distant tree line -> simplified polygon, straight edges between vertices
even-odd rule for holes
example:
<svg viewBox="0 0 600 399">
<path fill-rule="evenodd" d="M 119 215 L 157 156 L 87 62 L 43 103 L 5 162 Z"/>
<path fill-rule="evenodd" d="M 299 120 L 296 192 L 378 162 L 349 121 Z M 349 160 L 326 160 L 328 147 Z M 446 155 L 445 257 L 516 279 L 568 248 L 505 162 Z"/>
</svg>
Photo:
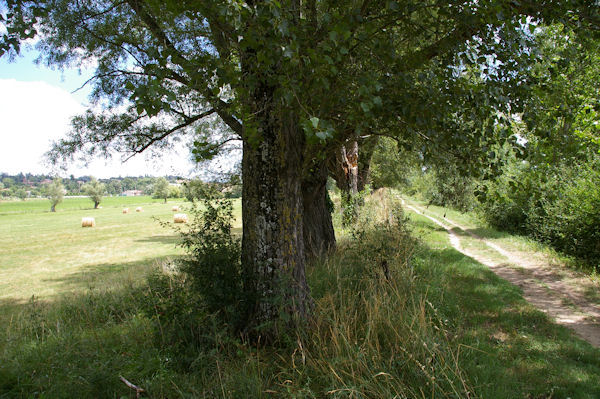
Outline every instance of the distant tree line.
<svg viewBox="0 0 600 399">
<path fill-rule="evenodd" d="M 241 180 L 237 174 L 225 181 L 217 182 L 205 182 L 200 179 L 185 179 L 179 176 L 152 177 L 148 176 L 141 177 L 114 177 L 106 179 L 96 179 L 91 176 L 76 177 L 72 175 L 61 180 L 66 196 L 117 196 L 129 191 L 140 191 L 142 195 L 150 195 L 160 198 L 180 198 L 184 197 L 190 201 L 203 197 L 204 187 L 214 187 L 226 197 L 236 198 L 241 196 Z M 47 187 L 55 178 L 49 175 L 39 175 L 19 173 L 15 175 L 0 172 L 0 198 L 18 198 L 23 199 L 45 197 L 47 193 Z M 157 193 L 157 186 L 161 186 L 160 192 Z M 97 185 L 102 184 L 102 191 Z M 95 204 L 100 201 L 93 200 Z M 94 192 L 90 195 L 90 190 Z"/>
</svg>

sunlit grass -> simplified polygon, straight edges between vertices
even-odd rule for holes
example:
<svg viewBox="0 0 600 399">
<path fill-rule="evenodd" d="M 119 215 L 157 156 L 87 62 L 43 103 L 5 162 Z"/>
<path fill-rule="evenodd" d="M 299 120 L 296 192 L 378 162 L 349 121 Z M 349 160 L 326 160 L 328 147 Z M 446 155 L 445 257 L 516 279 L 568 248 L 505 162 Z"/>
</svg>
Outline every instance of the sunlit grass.
<svg viewBox="0 0 600 399">
<path fill-rule="evenodd" d="M 166 204 L 147 197 L 114 197 L 103 200 L 102 209 L 93 209 L 91 201 L 84 199 L 66 199 L 56 213 L 40 210 L 39 204 L 29 201 L 0 204 L 0 299 L 25 300 L 34 295 L 45 299 L 64 293 L 85 290 L 89 288 L 112 289 L 122 281 L 136 280 L 142 281 L 146 270 L 156 263 L 156 259 L 182 255 L 182 250 L 176 247 L 177 238 L 172 230 L 161 226 L 158 221 L 173 221 L 172 205 L 179 205 L 184 213 L 189 204 L 181 200 L 171 200 Z M 81 218 L 90 216 L 95 218 L 96 228 L 81 228 Z M 237 229 L 240 229 L 240 202 L 236 201 L 238 220 Z M 122 214 L 123 207 L 129 207 L 130 213 Z M 143 213 L 134 211 L 137 206 L 143 207 Z M 9 204 L 11 212 L 4 212 Z"/>
</svg>

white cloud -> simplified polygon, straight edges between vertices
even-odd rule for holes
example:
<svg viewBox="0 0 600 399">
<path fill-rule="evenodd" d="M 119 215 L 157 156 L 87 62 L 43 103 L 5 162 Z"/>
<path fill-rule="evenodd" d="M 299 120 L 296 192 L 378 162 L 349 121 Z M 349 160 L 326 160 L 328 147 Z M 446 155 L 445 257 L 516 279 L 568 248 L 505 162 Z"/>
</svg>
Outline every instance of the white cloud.
<svg viewBox="0 0 600 399">
<path fill-rule="evenodd" d="M 68 132 L 71 117 L 84 111 L 85 107 L 81 104 L 67 91 L 44 82 L 24 82 L 11 79 L 0 79 L 0 171 L 11 174 L 24 173 L 49 173 L 48 169 L 43 163 L 43 155 L 50 147 L 51 142 L 64 136 Z M 165 154 L 159 159 L 150 160 L 142 155 L 133 158 L 122 164 L 118 156 L 110 160 L 94 160 L 87 168 L 74 166 L 65 173 L 78 176 L 91 175 L 102 177 L 137 175 L 163 175 L 168 174 L 189 175 L 194 165 L 188 161 L 189 151 L 183 143 L 179 148 Z"/>
<path fill-rule="evenodd" d="M 42 155 L 49 149 L 51 141 L 63 136 L 68 130 L 70 117 L 84 110 L 83 106 L 73 99 L 68 92 L 41 82 L 22 82 L 11 80 L 0 80 L 0 127 L 2 137 L 0 141 L 0 171 L 9 173 L 28 172 L 36 173 L 43 172 Z"/>
</svg>

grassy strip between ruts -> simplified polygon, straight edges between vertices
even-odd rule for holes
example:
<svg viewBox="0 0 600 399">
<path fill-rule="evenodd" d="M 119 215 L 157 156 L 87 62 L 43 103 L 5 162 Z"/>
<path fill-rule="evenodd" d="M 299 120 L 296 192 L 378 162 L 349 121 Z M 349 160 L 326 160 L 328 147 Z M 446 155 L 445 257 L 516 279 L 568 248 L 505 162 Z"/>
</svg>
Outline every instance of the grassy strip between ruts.
<svg viewBox="0 0 600 399">
<path fill-rule="evenodd" d="M 497 278 L 490 270 L 449 247 L 446 234 L 423 217 L 411 215 L 409 226 L 421 242 L 415 243 L 401 226 L 373 225 L 372 217 L 351 232 L 354 238 L 341 238 L 338 251 L 326 261 L 316 263 L 307 269 L 315 301 L 315 317 L 308 327 L 273 349 L 250 346 L 214 327 L 208 314 L 176 327 L 201 330 L 202 342 L 185 342 L 161 340 L 161 319 L 142 311 L 155 301 L 156 294 L 147 287 L 124 287 L 69 296 L 53 302 L 33 301 L 14 310 L 11 319 L 0 328 L 0 397 L 135 397 L 119 379 L 119 374 L 148 390 L 150 397 L 179 397 L 414 398 L 596 398 L 600 396 L 600 352 L 572 336 L 568 330 L 557 326 L 523 300 L 517 288 Z M 387 267 L 390 279 L 385 277 Z"/>
</svg>

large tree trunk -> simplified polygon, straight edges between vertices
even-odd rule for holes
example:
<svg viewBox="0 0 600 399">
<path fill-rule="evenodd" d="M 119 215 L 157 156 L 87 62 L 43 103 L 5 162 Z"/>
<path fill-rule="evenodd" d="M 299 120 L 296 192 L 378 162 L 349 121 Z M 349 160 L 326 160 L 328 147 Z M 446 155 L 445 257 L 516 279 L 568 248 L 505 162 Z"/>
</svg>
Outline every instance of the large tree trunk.
<svg viewBox="0 0 600 399">
<path fill-rule="evenodd" d="M 301 182 L 303 161 L 304 137 L 297 117 L 292 111 L 279 109 L 273 100 L 273 90 L 266 87 L 256 94 L 254 103 L 248 105 L 254 109 L 253 120 L 245 124 L 242 167 L 243 179 L 242 215 L 243 219 L 242 259 L 245 274 L 245 292 L 250 302 L 248 325 L 250 329 L 257 326 L 263 326 L 257 333 L 267 339 L 277 335 L 284 313 L 286 320 L 297 321 L 305 319 L 310 311 L 311 301 L 305 275 L 305 258 L 303 232 L 303 207 Z M 252 130 L 248 126 L 257 127 Z"/>
<path fill-rule="evenodd" d="M 305 137 L 296 111 L 291 107 L 286 107 L 281 95 L 280 78 L 291 71 L 280 71 L 281 65 L 273 64 L 267 67 L 257 58 L 262 51 L 271 52 L 270 48 L 261 48 L 262 42 L 258 41 L 255 48 L 247 48 L 241 55 L 242 70 L 244 75 L 244 106 L 242 174 L 243 178 L 242 215 L 243 219 L 242 264 L 244 271 L 244 291 L 249 300 L 248 315 L 248 328 L 267 340 L 277 337 L 280 327 L 289 327 L 306 321 L 312 305 L 305 274 L 305 252 L 303 228 L 303 199 L 302 192 L 303 158 L 305 147 Z M 258 36 L 270 35 L 268 26 L 259 25 L 247 27 Z M 294 17 L 299 18 L 299 0 L 292 0 L 291 12 Z M 256 6 L 256 1 L 248 1 L 251 7 Z"/>
<path fill-rule="evenodd" d="M 305 250 L 307 259 L 319 257 L 325 254 L 330 250 L 335 248 L 336 243 L 332 220 L 328 202 L 327 184 L 328 172 L 325 162 L 320 162 L 312 168 L 313 172 L 304 177 L 302 184 L 302 193 L 304 213 L 304 234 Z"/>
</svg>

